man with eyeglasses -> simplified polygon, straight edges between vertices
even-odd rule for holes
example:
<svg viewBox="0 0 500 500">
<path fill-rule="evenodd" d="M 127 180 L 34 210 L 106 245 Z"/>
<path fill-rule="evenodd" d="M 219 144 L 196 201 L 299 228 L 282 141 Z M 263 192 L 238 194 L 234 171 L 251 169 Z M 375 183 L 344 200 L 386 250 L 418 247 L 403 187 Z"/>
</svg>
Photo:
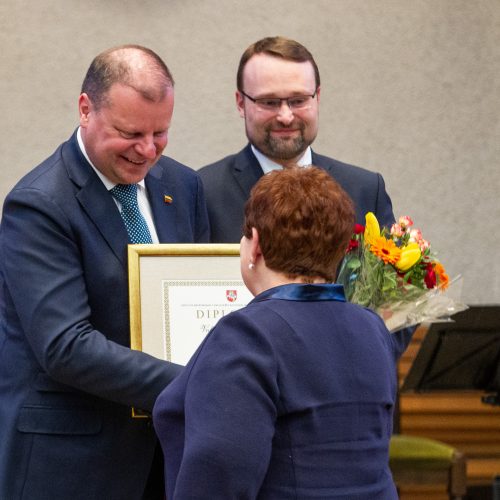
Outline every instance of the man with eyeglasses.
<svg viewBox="0 0 500 500">
<path fill-rule="evenodd" d="M 261 176 L 272 170 L 286 168 L 296 165 L 303 166 L 314 164 L 326 170 L 344 189 L 355 203 L 357 223 L 364 224 L 364 216 L 369 211 L 374 212 L 382 225 L 390 225 L 394 220 L 391 201 L 385 189 L 384 181 L 381 175 L 313 152 L 310 147 L 318 132 L 319 103 L 321 90 L 319 70 L 310 52 L 298 42 L 282 37 L 268 37 L 254 43 L 242 54 L 237 73 L 236 104 L 241 117 L 245 119 L 245 129 L 249 143 L 241 152 L 226 157 L 198 170 L 204 185 L 211 227 L 211 242 L 234 243 L 241 240 L 244 206 L 253 186 Z"/>
</svg>

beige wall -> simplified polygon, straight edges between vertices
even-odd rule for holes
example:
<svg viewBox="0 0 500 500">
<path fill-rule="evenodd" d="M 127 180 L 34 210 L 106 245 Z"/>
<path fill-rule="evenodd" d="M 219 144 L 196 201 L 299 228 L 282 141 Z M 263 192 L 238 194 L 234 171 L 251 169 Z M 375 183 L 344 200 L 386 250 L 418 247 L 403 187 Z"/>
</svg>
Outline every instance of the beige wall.
<svg viewBox="0 0 500 500">
<path fill-rule="evenodd" d="M 176 107 L 167 154 L 195 168 L 238 150 L 245 144 L 243 124 L 235 109 L 233 96 L 236 66 L 243 49 L 260 37 L 279 34 L 298 39 L 312 51 L 320 67 L 322 82 L 320 133 L 314 145 L 315 151 L 383 173 L 392 198 L 396 216 L 409 213 L 433 244 L 451 275 L 464 274 L 463 299 L 469 303 L 500 303 L 499 223 L 500 159 L 500 0 L 254 0 L 89 0 L 0 0 L 0 115 L 2 132 L 0 136 L 0 196 L 2 200 L 16 180 L 49 154 L 72 133 L 77 121 L 77 97 L 83 75 L 95 54 L 110 46 L 131 42 L 150 46 L 166 60 L 176 79 Z"/>
</svg>

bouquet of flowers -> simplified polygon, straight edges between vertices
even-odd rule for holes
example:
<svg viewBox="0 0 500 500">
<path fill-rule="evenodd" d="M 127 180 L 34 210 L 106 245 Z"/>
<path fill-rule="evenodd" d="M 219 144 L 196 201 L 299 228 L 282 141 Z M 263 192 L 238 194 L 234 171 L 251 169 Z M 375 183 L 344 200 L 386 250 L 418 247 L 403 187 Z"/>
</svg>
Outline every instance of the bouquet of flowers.
<svg viewBox="0 0 500 500">
<path fill-rule="evenodd" d="M 375 215 L 370 212 L 365 216 L 366 226 L 356 225 L 339 273 L 338 282 L 344 285 L 346 297 L 349 301 L 371 308 L 383 318 L 389 330 L 394 331 L 426 321 L 438 321 L 449 320 L 450 315 L 468 308 L 443 292 L 460 281 L 460 275 L 451 282 L 443 266 L 432 251 L 430 243 L 424 239 L 420 230 L 413 227 L 413 220 L 407 216 L 401 217 L 388 231 L 385 227 L 381 230 Z"/>
</svg>

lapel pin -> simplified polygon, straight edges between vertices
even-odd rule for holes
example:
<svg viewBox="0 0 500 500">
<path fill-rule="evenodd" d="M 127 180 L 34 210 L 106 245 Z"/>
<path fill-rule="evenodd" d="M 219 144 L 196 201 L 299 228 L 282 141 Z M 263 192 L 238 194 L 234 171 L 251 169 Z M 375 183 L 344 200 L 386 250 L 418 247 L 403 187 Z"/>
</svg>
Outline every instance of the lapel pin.
<svg viewBox="0 0 500 500">
<path fill-rule="evenodd" d="M 164 203 L 169 204 L 170 204 L 174 201 L 173 200 L 172 196 L 168 195 L 164 195 L 164 199 L 163 197 Z"/>
</svg>

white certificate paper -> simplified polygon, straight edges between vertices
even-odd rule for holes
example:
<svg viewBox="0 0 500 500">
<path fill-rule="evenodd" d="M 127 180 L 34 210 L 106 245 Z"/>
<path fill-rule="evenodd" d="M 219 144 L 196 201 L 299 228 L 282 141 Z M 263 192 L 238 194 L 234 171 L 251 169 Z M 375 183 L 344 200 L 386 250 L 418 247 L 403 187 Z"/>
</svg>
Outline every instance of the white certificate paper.
<svg viewBox="0 0 500 500">
<path fill-rule="evenodd" d="M 162 280 L 163 296 L 163 341 L 164 359 L 183 365 L 187 364 L 192 355 L 208 333 L 221 317 L 245 306 L 253 297 L 241 280 Z"/>
</svg>

